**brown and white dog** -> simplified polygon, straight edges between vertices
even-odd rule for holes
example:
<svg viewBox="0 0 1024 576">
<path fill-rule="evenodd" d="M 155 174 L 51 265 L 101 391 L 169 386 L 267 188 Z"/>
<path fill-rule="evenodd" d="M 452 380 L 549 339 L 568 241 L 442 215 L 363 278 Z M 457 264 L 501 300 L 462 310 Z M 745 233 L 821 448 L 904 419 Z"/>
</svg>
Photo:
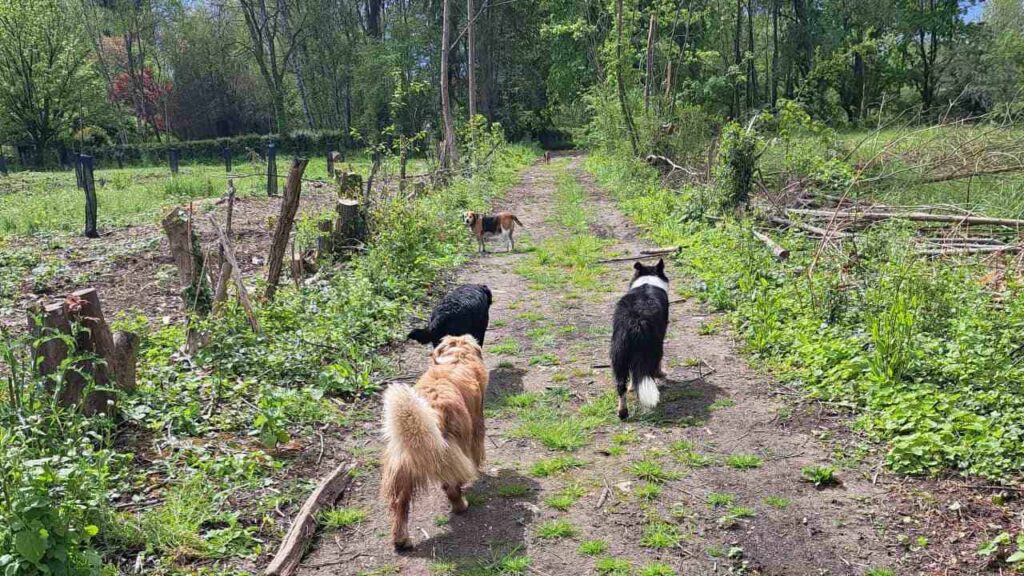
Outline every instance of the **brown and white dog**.
<svg viewBox="0 0 1024 576">
<path fill-rule="evenodd" d="M 383 454 L 380 496 L 389 506 L 392 517 L 392 539 L 396 550 L 409 549 L 411 542 L 407 527 L 411 501 L 416 492 L 439 483 L 449 499 L 453 513 L 463 513 L 469 506 L 463 495 L 463 486 L 475 480 L 485 456 L 485 429 L 483 406 L 489 376 L 482 359 L 482 349 L 471 335 L 445 336 L 430 357 L 430 366 L 413 388 L 403 384 L 391 384 L 384 394 L 383 429 L 387 444 Z"/>
<path fill-rule="evenodd" d="M 486 215 L 468 211 L 464 215 L 464 222 L 472 231 L 478 242 L 479 252 L 486 252 L 485 238 L 500 234 L 504 241 L 509 252 L 514 251 L 515 245 L 513 234 L 515 225 L 523 225 L 512 212 L 502 212 L 492 215 Z"/>
</svg>

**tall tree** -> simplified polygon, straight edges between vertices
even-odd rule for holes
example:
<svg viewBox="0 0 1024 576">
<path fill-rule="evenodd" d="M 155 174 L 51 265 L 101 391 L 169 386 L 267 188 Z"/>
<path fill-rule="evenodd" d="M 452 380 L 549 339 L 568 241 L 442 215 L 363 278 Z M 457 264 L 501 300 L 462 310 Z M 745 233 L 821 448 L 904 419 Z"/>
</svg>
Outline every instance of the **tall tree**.
<svg viewBox="0 0 1024 576">
<path fill-rule="evenodd" d="M 444 139 L 440 155 L 441 165 L 446 168 L 453 168 L 457 163 L 457 154 L 454 121 L 452 115 L 450 92 L 450 56 L 451 0 L 442 0 L 442 34 L 440 56 L 440 82 L 441 100 L 444 130 Z"/>
<path fill-rule="evenodd" d="M 468 98 L 469 118 L 472 119 L 477 114 L 476 73 L 476 61 L 475 30 L 476 12 L 473 0 L 467 0 L 467 60 Z"/>
<path fill-rule="evenodd" d="M 75 116 L 95 108 L 102 100 L 98 75 L 89 65 L 88 49 L 81 26 L 80 14 L 58 0 L 0 0 L 0 128 L 13 140 L 31 146 L 35 164 L 43 163 L 47 153 L 70 128 Z"/>
<path fill-rule="evenodd" d="M 276 133 L 285 133 L 289 128 L 289 117 L 287 107 L 287 88 L 285 80 L 293 55 L 299 44 L 299 37 L 305 30 L 305 21 L 292 22 L 289 18 L 289 12 L 300 12 L 294 9 L 294 0 L 238 0 L 242 13 L 249 42 L 248 47 L 259 69 L 261 75 L 271 96 Z"/>
</svg>

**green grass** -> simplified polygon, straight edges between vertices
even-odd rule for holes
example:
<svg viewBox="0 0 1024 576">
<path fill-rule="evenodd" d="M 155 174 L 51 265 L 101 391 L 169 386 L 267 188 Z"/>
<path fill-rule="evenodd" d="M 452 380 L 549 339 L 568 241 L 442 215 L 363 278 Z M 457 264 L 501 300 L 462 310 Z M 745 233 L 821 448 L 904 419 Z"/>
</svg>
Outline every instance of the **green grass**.
<svg viewBox="0 0 1024 576">
<path fill-rule="evenodd" d="M 734 454 L 727 456 L 725 462 L 727 466 L 740 470 L 747 470 L 759 468 L 763 462 L 762 458 L 755 455 L 747 454 Z"/>
<path fill-rule="evenodd" d="M 708 506 L 713 508 L 720 507 L 731 506 L 736 498 L 734 494 L 712 492 L 706 498 L 706 502 Z"/>
<path fill-rule="evenodd" d="M 838 480 L 835 476 L 835 468 L 831 466 L 812 465 L 801 469 L 801 475 L 804 480 L 811 483 L 816 487 L 826 487 L 838 484 Z"/>
<path fill-rule="evenodd" d="M 561 364 L 560 358 L 555 353 L 545 353 L 537 355 L 531 356 L 528 361 L 529 366 L 557 366 Z"/>
<path fill-rule="evenodd" d="M 778 509 L 785 509 L 789 507 L 791 503 L 788 499 L 778 496 L 769 496 L 764 498 L 765 505 Z"/>
<path fill-rule="evenodd" d="M 349 527 L 356 525 L 364 521 L 367 515 L 367 511 L 359 508 L 334 508 L 323 512 L 319 519 L 320 524 L 333 529 L 337 529 Z"/>
<path fill-rule="evenodd" d="M 536 531 L 537 538 L 548 540 L 570 538 L 574 537 L 577 533 L 577 528 L 568 520 L 560 519 L 545 522 L 539 525 Z"/>
<path fill-rule="evenodd" d="M 896 572 L 888 568 L 880 567 L 874 567 L 870 568 L 864 572 L 864 576 L 896 576 Z"/>
<path fill-rule="evenodd" d="M 493 344 L 488 347 L 488 351 L 493 354 L 500 355 L 515 356 L 519 354 L 521 349 L 519 341 L 513 338 L 504 338 L 501 342 Z"/>
<path fill-rule="evenodd" d="M 577 484 L 570 484 L 562 489 L 556 494 L 547 498 L 544 502 L 549 506 L 560 511 L 565 511 L 572 507 L 578 500 L 586 494 L 586 489 Z"/>
<path fill-rule="evenodd" d="M 631 463 L 628 467 L 628 471 L 637 478 L 651 483 L 660 484 L 679 478 L 681 474 L 664 469 L 661 463 L 650 459 L 646 459 Z"/>
<path fill-rule="evenodd" d="M 656 500 L 661 495 L 662 491 L 661 486 L 655 483 L 648 482 L 643 484 L 642 484 L 636 488 L 636 494 L 639 499 L 649 502 Z"/>
<path fill-rule="evenodd" d="M 655 522 L 644 527 L 643 534 L 640 541 L 640 545 L 644 547 L 660 549 L 676 547 L 682 539 L 678 529 L 675 525 L 661 522 Z"/>
<path fill-rule="evenodd" d="M 651 563 L 640 568 L 639 576 L 677 576 L 677 572 L 669 565 L 661 563 Z"/>
<path fill-rule="evenodd" d="M 548 477 L 574 469 L 582 467 L 586 464 L 577 458 L 569 456 L 559 456 L 549 459 L 543 460 L 536 462 L 530 466 L 529 473 L 531 476 L 543 478 Z"/>
<path fill-rule="evenodd" d="M 578 548 L 578 553 L 587 556 L 597 556 L 606 552 L 608 548 L 608 543 L 604 540 L 596 539 L 594 540 L 588 540 L 581 542 Z"/>
<path fill-rule="evenodd" d="M 595 561 L 594 567 L 597 574 L 601 576 L 630 576 L 632 570 L 632 566 L 628 560 L 610 557 L 603 557 Z"/>
<path fill-rule="evenodd" d="M 496 491 L 498 496 L 506 498 L 518 498 L 524 496 L 530 492 L 530 487 L 524 484 L 516 483 L 512 483 L 510 484 L 503 484 Z"/>
</svg>

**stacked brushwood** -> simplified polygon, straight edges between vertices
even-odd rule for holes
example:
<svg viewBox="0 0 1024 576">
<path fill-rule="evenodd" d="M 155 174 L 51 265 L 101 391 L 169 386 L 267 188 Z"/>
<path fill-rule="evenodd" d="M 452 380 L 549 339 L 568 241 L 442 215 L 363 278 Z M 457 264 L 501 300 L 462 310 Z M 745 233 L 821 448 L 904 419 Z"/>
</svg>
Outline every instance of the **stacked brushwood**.
<svg viewBox="0 0 1024 576">
<path fill-rule="evenodd" d="M 881 222 L 900 221 L 912 224 L 915 228 L 916 251 L 920 256 L 932 257 L 979 254 L 1019 254 L 1023 249 L 1024 220 L 984 216 L 949 205 L 897 207 L 874 203 L 864 203 L 845 197 L 799 194 L 787 199 L 786 204 L 781 206 L 777 202 L 767 210 L 761 221 L 774 227 L 799 230 L 809 237 L 830 244 L 853 239 L 862 231 Z"/>
</svg>

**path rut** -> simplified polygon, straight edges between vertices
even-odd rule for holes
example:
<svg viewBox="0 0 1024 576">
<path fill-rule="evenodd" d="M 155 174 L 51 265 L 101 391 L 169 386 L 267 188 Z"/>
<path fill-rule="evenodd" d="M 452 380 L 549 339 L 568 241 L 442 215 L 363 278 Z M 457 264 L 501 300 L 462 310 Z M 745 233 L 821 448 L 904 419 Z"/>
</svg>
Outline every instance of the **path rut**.
<svg viewBox="0 0 1024 576">
<path fill-rule="evenodd" d="M 585 189 L 590 234 L 606 241 L 606 254 L 632 254 L 650 246 L 583 169 L 580 155 L 532 166 L 497 208 L 513 210 L 524 224 L 516 254 L 491 253 L 475 259 L 456 274 L 455 283 L 486 283 L 495 294 L 485 354 L 490 369 L 488 458 L 481 478 L 470 491 L 471 509 L 462 516 L 451 515 L 439 488 L 415 500 L 410 524 L 415 550 L 397 555 L 390 546 L 387 511 L 377 500 L 379 440 L 375 421 L 367 421 L 344 442 L 346 452 L 331 459 L 357 458 L 365 471 L 338 504 L 368 511 L 362 524 L 323 532 L 301 567 L 299 575 L 531 573 L 546 576 L 573 574 L 638 574 L 660 563 L 680 574 L 861 575 L 870 567 L 895 566 L 900 552 L 884 536 L 889 522 L 885 490 L 856 473 L 839 471 L 839 486 L 819 490 L 801 479 L 802 467 L 829 464 L 834 458 L 811 423 L 790 416 L 790 408 L 771 394 L 771 381 L 748 366 L 721 320 L 690 301 L 672 305 L 661 404 L 654 414 L 620 423 L 613 418 L 589 428 L 585 445 L 571 453 L 548 449 L 534 438 L 521 436 L 522 412 L 500 408 L 504 399 L 525 393 L 560 398 L 567 415 L 600 404 L 614 387 L 606 360 L 612 308 L 631 277 L 630 262 L 608 264 L 597 269 L 597 287 L 543 286 L 519 273 L 538 265 L 536 247 L 572 238 L 550 215 L 560 178 L 569 173 Z M 397 352 L 403 373 L 417 374 L 425 367 L 427 349 L 407 344 Z M 532 465 L 568 454 L 584 464 L 568 471 L 539 477 Z M 575 533 L 568 537 L 543 539 L 543 528 L 560 519 L 569 522 Z M 650 483 L 637 477 L 639 461 L 656 464 L 665 476 Z M 580 553 L 581 542 L 600 539 L 607 548 L 594 556 Z M 579 498 L 563 512 L 552 506 L 552 497 L 568 493 Z M 515 572 L 520 557 L 528 557 L 529 571 Z"/>
</svg>

